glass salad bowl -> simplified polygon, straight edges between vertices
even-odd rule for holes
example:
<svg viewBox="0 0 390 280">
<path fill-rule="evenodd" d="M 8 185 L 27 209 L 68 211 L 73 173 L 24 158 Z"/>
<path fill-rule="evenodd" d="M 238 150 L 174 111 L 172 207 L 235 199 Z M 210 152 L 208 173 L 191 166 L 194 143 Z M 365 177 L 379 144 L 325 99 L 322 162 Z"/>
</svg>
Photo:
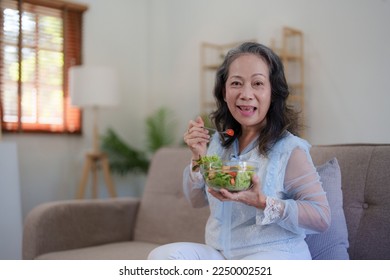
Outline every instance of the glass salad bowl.
<svg viewBox="0 0 390 280">
<path fill-rule="evenodd" d="M 249 161 L 211 161 L 209 162 L 204 162 L 200 164 L 200 170 L 203 177 L 207 185 L 215 190 L 218 190 L 222 188 L 226 189 L 232 192 L 242 191 L 250 189 L 252 186 L 252 181 L 251 179 L 254 174 L 258 172 L 259 167 L 257 162 Z"/>
</svg>

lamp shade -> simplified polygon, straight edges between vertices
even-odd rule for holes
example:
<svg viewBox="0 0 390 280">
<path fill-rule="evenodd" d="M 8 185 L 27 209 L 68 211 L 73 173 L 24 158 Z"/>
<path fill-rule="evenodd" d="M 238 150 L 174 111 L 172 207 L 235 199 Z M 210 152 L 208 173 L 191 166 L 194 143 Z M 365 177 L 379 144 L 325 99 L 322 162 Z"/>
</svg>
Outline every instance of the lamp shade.
<svg viewBox="0 0 390 280">
<path fill-rule="evenodd" d="M 72 105 L 83 107 L 108 107 L 118 105 L 119 101 L 118 82 L 116 72 L 111 68 L 100 66 L 72 66 L 69 71 L 70 93 Z"/>
</svg>

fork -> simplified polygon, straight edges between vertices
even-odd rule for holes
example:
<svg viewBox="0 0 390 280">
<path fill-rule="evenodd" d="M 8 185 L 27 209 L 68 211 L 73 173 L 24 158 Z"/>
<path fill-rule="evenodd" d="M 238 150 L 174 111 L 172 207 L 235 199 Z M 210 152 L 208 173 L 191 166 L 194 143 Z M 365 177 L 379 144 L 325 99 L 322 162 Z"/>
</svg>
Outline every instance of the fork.
<svg viewBox="0 0 390 280">
<path fill-rule="evenodd" d="M 226 135 L 231 137 L 234 136 L 234 130 L 232 129 L 228 129 L 225 131 L 219 131 L 216 129 L 208 127 L 202 127 L 202 128 L 212 131 L 217 132 L 221 134 Z"/>
</svg>

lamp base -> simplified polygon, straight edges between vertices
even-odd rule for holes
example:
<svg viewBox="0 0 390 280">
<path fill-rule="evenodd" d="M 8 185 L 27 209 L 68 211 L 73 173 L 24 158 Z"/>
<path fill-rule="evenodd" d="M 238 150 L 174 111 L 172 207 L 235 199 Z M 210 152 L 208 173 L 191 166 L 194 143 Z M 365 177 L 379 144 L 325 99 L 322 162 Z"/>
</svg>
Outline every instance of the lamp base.
<svg viewBox="0 0 390 280">
<path fill-rule="evenodd" d="M 86 153 L 86 158 L 83 169 L 83 175 L 81 180 L 79 186 L 76 197 L 79 199 L 84 197 L 88 180 L 89 172 L 93 173 L 92 174 L 92 197 L 97 198 L 97 181 L 98 170 L 100 166 L 102 167 L 105 181 L 108 192 L 111 197 L 115 197 L 117 196 L 114 184 L 112 180 L 107 156 L 105 153 L 97 152 Z"/>
</svg>

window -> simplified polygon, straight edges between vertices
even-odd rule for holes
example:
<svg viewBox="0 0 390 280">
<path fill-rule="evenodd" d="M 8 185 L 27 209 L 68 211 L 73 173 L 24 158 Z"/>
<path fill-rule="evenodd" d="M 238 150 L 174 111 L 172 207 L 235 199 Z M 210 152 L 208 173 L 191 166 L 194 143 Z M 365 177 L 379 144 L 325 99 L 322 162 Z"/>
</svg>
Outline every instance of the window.
<svg viewBox="0 0 390 280">
<path fill-rule="evenodd" d="M 81 64 L 82 13 L 86 10 L 85 6 L 58 0 L 0 0 L 0 116 L 3 131 L 18 132 L 81 133 L 81 114 L 80 110 L 71 106 L 68 89 L 68 70 L 71 66 Z"/>
</svg>

